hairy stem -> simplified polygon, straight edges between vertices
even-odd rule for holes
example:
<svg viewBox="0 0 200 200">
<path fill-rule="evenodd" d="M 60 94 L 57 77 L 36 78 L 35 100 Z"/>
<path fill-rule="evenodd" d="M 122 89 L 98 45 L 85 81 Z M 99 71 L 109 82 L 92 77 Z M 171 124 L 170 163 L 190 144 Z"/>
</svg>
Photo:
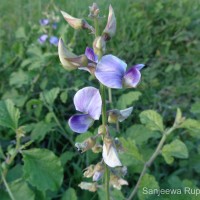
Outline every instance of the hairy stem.
<svg viewBox="0 0 200 200">
<path fill-rule="evenodd" d="M 142 179 L 146 172 L 147 168 L 149 168 L 152 164 L 156 158 L 160 153 L 161 150 L 168 135 L 172 133 L 176 128 L 177 127 L 173 126 L 169 129 L 166 129 L 164 132 L 162 137 L 156 149 L 152 155 L 146 163 L 144 164 L 143 169 L 137 182 L 133 190 L 130 195 L 127 199 L 127 200 L 131 200 L 135 196 L 137 192 Z"/>
</svg>

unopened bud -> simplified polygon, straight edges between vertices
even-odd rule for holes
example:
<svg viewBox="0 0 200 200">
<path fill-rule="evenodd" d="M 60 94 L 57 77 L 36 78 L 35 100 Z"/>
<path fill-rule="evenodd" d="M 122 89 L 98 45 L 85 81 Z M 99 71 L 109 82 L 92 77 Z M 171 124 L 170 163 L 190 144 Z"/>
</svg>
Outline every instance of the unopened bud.
<svg viewBox="0 0 200 200">
<path fill-rule="evenodd" d="M 94 32 L 94 28 L 88 24 L 86 20 L 82 19 L 76 18 L 63 11 L 61 11 L 62 14 L 64 18 L 68 23 L 69 25 L 75 29 L 88 29 L 92 31 L 93 32 Z"/>
<path fill-rule="evenodd" d="M 109 13 L 108 17 L 107 24 L 103 32 L 103 36 L 105 40 L 106 41 L 110 40 L 115 34 L 116 30 L 116 20 L 115 16 L 114 11 L 111 5 L 109 7 Z"/>
<path fill-rule="evenodd" d="M 77 56 L 66 49 L 66 48 L 62 39 L 59 39 L 58 48 L 58 52 L 60 61 L 64 69 L 68 70 L 69 71 L 73 70 L 78 68 L 78 66 L 73 64 L 73 63 L 67 60 L 67 59 L 71 58 L 71 59 L 75 58 L 73 59 L 77 58 Z"/>
<path fill-rule="evenodd" d="M 89 8 L 90 12 L 89 17 L 98 17 L 100 10 L 99 12 L 99 8 L 97 4 L 95 3 L 94 2 L 92 6 L 89 6 Z"/>
<path fill-rule="evenodd" d="M 71 62 L 72 65 L 79 67 L 87 67 L 88 63 L 88 59 L 86 55 L 83 54 L 83 55 L 72 58 L 66 58 L 64 59 L 70 62 Z"/>
<path fill-rule="evenodd" d="M 91 192 L 93 192 L 97 191 L 97 186 L 98 186 L 96 182 L 92 183 L 86 182 L 81 182 L 78 186 L 82 189 L 87 190 Z"/>
<path fill-rule="evenodd" d="M 94 40 L 93 45 L 93 47 L 95 54 L 100 55 L 98 54 L 103 54 L 105 52 L 106 48 L 106 43 L 103 37 L 99 36 Z"/>
<path fill-rule="evenodd" d="M 78 150 L 78 151 L 82 151 L 80 152 L 82 153 L 94 147 L 96 143 L 96 138 L 95 137 L 91 137 L 87 139 L 81 143 L 76 143 L 75 146 Z"/>
<path fill-rule="evenodd" d="M 102 125 L 100 126 L 99 126 L 98 130 L 98 134 L 101 135 L 106 134 L 108 131 L 108 127 L 103 125 Z"/>
<path fill-rule="evenodd" d="M 117 123 L 118 121 L 121 122 L 125 120 L 125 119 L 129 117 L 133 109 L 133 107 L 132 107 L 122 110 L 118 110 L 116 109 L 108 111 L 108 122 L 111 123 Z"/>
<path fill-rule="evenodd" d="M 94 170 L 93 181 L 97 181 L 100 180 L 103 175 L 104 171 L 104 166 L 102 162 L 100 162 L 95 165 Z"/>
</svg>

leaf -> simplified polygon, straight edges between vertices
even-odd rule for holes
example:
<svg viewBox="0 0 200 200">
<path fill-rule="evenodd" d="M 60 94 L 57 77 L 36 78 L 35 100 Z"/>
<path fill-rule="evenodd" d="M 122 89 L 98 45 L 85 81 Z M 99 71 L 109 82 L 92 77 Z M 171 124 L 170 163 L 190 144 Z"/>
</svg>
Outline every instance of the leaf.
<svg viewBox="0 0 200 200">
<path fill-rule="evenodd" d="M 140 119 L 141 123 L 145 124 L 150 130 L 163 132 L 164 130 L 163 120 L 160 114 L 159 115 L 156 111 L 152 110 L 146 110 L 142 112 L 141 112 L 139 116 L 140 116 Z"/>
<path fill-rule="evenodd" d="M 77 197 L 76 192 L 73 188 L 69 188 L 69 189 L 65 191 L 63 195 L 61 200 L 77 200 Z"/>
<path fill-rule="evenodd" d="M 31 131 L 31 136 L 32 140 L 36 140 L 39 141 L 43 140 L 46 134 L 52 130 L 52 127 L 55 125 L 52 123 L 47 123 L 43 121 L 42 121 L 38 122 L 38 123 L 34 125 L 34 128 L 32 132 Z"/>
<path fill-rule="evenodd" d="M 75 156 L 75 153 L 70 151 L 67 151 L 63 153 L 60 158 L 61 160 L 61 162 L 63 166 Z"/>
<path fill-rule="evenodd" d="M 57 97 L 60 90 L 60 88 L 54 88 L 48 91 L 45 91 L 40 94 L 40 98 L 46 105 L 46 103 L 51 106 L 52 106 L 54 102 Z"/>
<path fill-rule="evenodd" d="M 153 197 L 152 200 L 155 199 L 155 195 L 154 197 L 153 195 L 149 193 L 151 192 L 146 192 L 146 190 L 150 191 L 151 190 L 152 192 L 152 189 L 159 189 L 159 187 L 158 183 L 155 178 L 155 177 L 149 174 L 145 174 L 142 178 L 141 182 L 139 186 L 138 193 L 139 200 L 144 200 L 151 199 L 150 197 L 152 196 Z"/>
<path fill-rule="evenodd" d="M 29 84 L 30 80 L 30 78 L 27 72 L 22 71 L 24 70 L 20 70 L 16 72 L 13 72 L 10 76 L 9 82 L 10 86 L 14 86 L 18 88 L 23 87 L 21 86 L 25 85 Z"/>
<path fill-rule="evenodd" d="M 143 158 L 138 149 L 136 145 L 134 140 L 132 140 L 129 138 L 125 139 L 123 137 L 119 138 L 119 139 L 122 144 L 123 148 L 125 152 L 124 154 L 129 155 L 131 160 L 131 157 L 133 160 L 133 158 L 141 162 L 143 162 Z"/>
<path fill-rule="evenodd" d="M 24 171 L 24 175 L 26 179 L 30 184 L 34 186 L 39 190 L 44 191 L 48 190 L 57 191 L 62 183 L 63 177 L 63 170 L 60 159 L 51 151 L 46 149 L 33 149 L 29 150 L 26 150 L 22 152 L 24 164 L 23 171 Z"/>
<path fill-rule="evenodd" d="M 21 179 L 19 179 L 9 184 L 10 189 L 13 195 L 15 200 L 35 200 L 35 195 L 32 190 L 31 190 L 26 182 Z"/>
<path fill-rule="evenodd" d="M 133 102 L 138 100 L 139 98 L 142 94 L 142 93 L 137 91 L 133 92 L 134 91 L 121 95 L 117 103 L 117 108 L 122 109 L 124 109 L 131 105 L 132 105 Z"/>
<path fill-rule="evenodd" d="M 194 137 L 200 138 L 200 121 L 199 121 L 192 119 L 187 119 L 181 124 L 180 128 L 184 128 L 188 130 L 190 135 Z"/>
<path fill-rule="evenodd" d="M 12 101 L 8 99 L 9 100 L 4 101 L 0 101 L 0 126 L 2 126 L 10 128 L 14 130 L 15 131 L 18 127 L 18 122 L 20 115 L 20 113 L 18 109 L 16 108 L 15 107 Z"/>
<path fill-rule="evenodd" d="M 60 94 L 60 98 L 63 103 L 67 103 L 66 102 L 68 98 L 68 92 L 66 91 L 64 91 Z"/>
<path fill-rule="evenodd" d="M 195 114 L 200 114 L 200 102 L 194 102 L 196 103 L 192 104 L 190 111 Z"/>
<path fill-rule="evenodd" d="M 126 136 L 134 140 L 135 140 L 136 144 L 139 145 L 144 144 L 142 143 L 147 143 L 149 138 L 156 138 L 160 137 L 160 133 L 159 135 L 158 132 L 151 131 L 148 129 L 143 125 L 139 124 L 137 124 L 130 126 L 126 131 Z"/>
<path fill-rule="evenodd" d="M 181 141 L 177 139 L 172 142 L 172 143 L 164 145 L 164 147 L 162 149 L 162 155 L 167 163 L 170 164 L 172 164 L 174 160 L 174 157 L 179 158 L 185 159 L 188 158 L 188 150 L 185 144 Z"/>
<path fill-rule="evenodd" d="M 82 142 L 86 139 L 94 135 L 90 132 L 87 132 L 83 134 L 80 134 L 76 137 L 75 142 Z"/>
<path fill-rule="evenodd" d="M 25 32 L 25 30 L 23 26 L 22 26 L 18 28 L 15 33 L 16 38 L 26 38 L 27 36 Z"/>
<path fill-rule="evenodd" d="M 125 199 L 125 198 L 120 190 L 114 189 L 110 191 L 110 199 L 113 200 L 121 200 Z M 99 200 L 105 200 L 106 198 L 106 194 L 104 189 L 100 188 L 99 188 L 97 192 L 98 194 Z"/>
</svg>

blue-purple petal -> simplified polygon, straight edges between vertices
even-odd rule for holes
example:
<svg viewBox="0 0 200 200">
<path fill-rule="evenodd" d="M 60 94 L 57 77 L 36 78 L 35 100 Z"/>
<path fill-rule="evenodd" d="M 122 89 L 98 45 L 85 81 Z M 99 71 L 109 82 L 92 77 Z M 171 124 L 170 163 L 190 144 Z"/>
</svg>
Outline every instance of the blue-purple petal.
<svg viewBox="0 0 200 200">
<path fill-rule="evenodd" d="M 81 133 L 85 133 L 88 129 L 93 123 L 94 120 L 87 114 L 76 114 L 78 115 L 73 115 L 69 120 L 68 122 L 70 127 L 74 132 Z"/>
<path fill-rule="evenodd" d="M 49 20 L 47 19 L 43 19 L 39 20 L 39 22 L 41 26 L 45 26 L 49 24 Z"/>
<path fill-rule="evenodd" d="M 125 62 L 115 56 L 111 55 L 105 55 L 107 56 L 103 56 L 101 60 L 98 63 L 96 67 L 95 75 L 98 80 L 104 85 L 111 88 L 122 88 L 123 78 L 127 65 Z"/>
<path fill-rule="evenodd" d="M 102 101 L 101 96 L 98 89 L 97 89 L 93 87 L 85 87 L 77 92 L 74 97 L 74 103 L 76 110 L 90 115 L 90 117 L 94 119 L 94 120 L 98 120 L 101 114 Z"/>
<path fill-rule="evenodd" d="M 56 46 L 58 46 L 59 39 L 55 36 L 51 36 L 49 40 L 50 43 Z"/>
<path fill-rule="evenodd" d="M 41 44 L 43 44 L 46 40 L 48 37 L 48 35 L 46 34 L 41 35 L 38 39 L 38 42 Z"/>
<path fill-rule="evenodd" d="M 92 48 L 88 47 L 86 47 L 85 54 L 89 60 L 94 61 L 92 62 L 97 62 L 98 61 L 98 57 L 94 52 Z"/>
<path fill-rule="evenodd" d="M 141 74 L 139 70 L 134 66 L 130 68 L 125 74 L 123 78 L 123 83 L 124 87 L 129 88 L 133 88 L 131 87 L 135 88 L 139 83 L 141 78 Z"/>
<path fill-rule="evenodd" d="M 138 69 L 139 70 L 140 70 L 145 67 L 145 64 L 136 64 L 134 67 Z"/>
</svg>

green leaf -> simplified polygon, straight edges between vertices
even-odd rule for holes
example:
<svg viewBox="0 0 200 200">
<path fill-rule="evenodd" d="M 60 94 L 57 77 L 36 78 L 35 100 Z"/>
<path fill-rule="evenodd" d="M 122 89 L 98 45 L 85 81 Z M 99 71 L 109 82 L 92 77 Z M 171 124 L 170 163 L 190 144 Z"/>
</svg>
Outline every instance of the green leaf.
<svg viewBox="0 0 200 200">
<path fill-rule="evenodd" d="M 32 140 L 36 140 L 39 141 L 43 140 L 46 134 L 52 130 L 52 127 L 55 125 L 52 123 L 47 123 L 43 121 L 42 121 L 38 122 L 38 123 L 34 125 L 34 128 L 32 132 L 31 131 L 31 136 Z"/>
<path fill-rule="evenodd" d="M 10 189 L 13 195 L 15 200 L 35 200 L 35 196 L 34 192 L 30 189 L 27 183 L 21 179 L 19 179 L 9 184 Z"/>
<path fill-rule="evenodd" d="M 67 103 L 66 102 L 68 98 L 68 92 L 66 91 L 64 91 L 60 94 L 60 98 L 63 103 Z"/>
<path fill-rule="evenodd" d="M 69 188 L 69 189 L 65 191 L 63 195 L 61 200 L 77 200 L 77 197 L 76 192 L 73 188 Z"/>
<path fill-rule="evenodd" d="M 129 138 L 125 139 L 122 137 L 118 139 L 121 141 L 119 142 L 121 142 L 124 149 L 125 153 L 126 154 L 135 159 L 139 161 L 143 162 L 143 158 L 138 149 L 136 145 L 134 140 L 132 140 Z"/>
<path fill-rule="evenodd" d="M 46 105 L 46 103 L 51 106 L 52 106 L 59 93 L 60 89 L 61 88 L 54 88 L 48 91 L 45 91 L 40 94 L 40 98 Z"/>
<path fill-rule="evenodd" d="M 138 194 L 139 200 L 145 200 L 150 199 L 148 200 L 153 199 L 151 200 L 155 199 L 155 196 L 151 194 L 150 193 L 149 191 L 152 191 L 154 189 L 159 189 L 159 187 L 158 183 L 155 178 L 155 177 L 149 174 L 145 174 L 142 178 L 138 191 Z M 148 192 L 146 192 L 146 190 L 147 188 L 148 190 Z M 152 196 L 153 198 L 150 197 Z"/>
<path fill-rule="evenodd" d="M 157 132 L 151 131 L 148 129 L 143 125 L 139 124 L 137 124 L 130 126 L 126 131 L 126 136 L 134 140 L 135 140 L 136 144 L 139 145 L 144 144 L 142 143 L 147 143 L 149 138 L 159 138 L 160 136 L 161 135 Z"/>
<path fill-rule="evenodd" d="M 142 95 L 141 92 L 135 91 L 135 92 L 133 91 L 122 95 L 121 95 L 117 103 L 117 108 L 122 109 L 124 109 L 131 105 L 132 105 L 133 102 L 139 100 L 139 97 Z"/>
<path fill-rule="evenodd" d="M 125 198 L 120 190 L 114 189 L 110 191 L 110 196 L 111 198 L 109 199 L 117 200 L 121 200 L 125 199 Z M 106 194 L 104 189 L 100 188 L 99 188 L 97 192 L 98 194 L 99 200 L 105 200 L 106 198 Z"/>
<path fill-rule="evenodd" d="M 188 150 L 185 144 L 181 141 L 177 139 L 172 142 L 172 143 L 164 145 L 164 147 L 162 149 L 162 154 L 165 160 L 168 164 L 172 164 L 174 160 L 174 157 L 179 158 L 185 159 L 188 158 Z"/>
<path fill-rule="evenodd" d="M 86 139 L 94 135 L 90 132 L 87 132 L 83 134 L 80 134 L 76 137 L 75 142 L 82 142 Z"/>
<path fill-rule="evenodd" d="M 196 103 L 192 104 L 190 111 L 195 114 L 200 114 L 200 102 L 194 102 Z"/>
<path fill-rule="evenodd" d="M 200 138 L 200 121 L 199 121 L 192 119 L 187 119 L 181 124 L 180 128 L 184 128 L 188 130 L 189 134 L 194 137 Z"/>
<path fill-rule="evenodd" d="M 23 26 L 22 26 L 18 28 L 15 33 L 16 38 L 26 38 L 27 36 L 25 32 L 25 30 Z"/>
<path fill-rule="evenodd" d="M 0 101 L 0 126 L 2 126 L 6 127 L 11 128 L 15 131 L 18 127 L 18 122 L 20 115 L 20 113 L 18 109 L 16 108 L 15 107 L 12 101 L 11 100 L 8 100 L 4 101 Z"/>
<path fill-rule="evenodd" d="M 63 166 L 75 156 L 75 152 L 67 151 L 63 153 L 60 158 L 61 160 L 61 162 Z"/>
<path fill-rule="evenodd" d="M 24 163 L 23 172 L 24 170 L 24 175 L 26 179 L 30 184 L 34 186 L 39 190 L 43 191 L 50 190 L 54 191 L 58 190 L 61 184 L 62 184 L 63 176 L 63 170 L 60 159 L 51 151 L 46 149 L 30 149 L 32 150 L 27 150 L 22 152 Z"/>
<path fill-rule="evenodd" d="M 163 132 L 164 130 L 164 128 L 162 116 L 155 111 L 153 110 L 146 110 L 142 112 L 141 112 L 139 116 L 140 116 L 140 119 L 141 123 L 145 124 L 150 130 Z"/>
</svg>

